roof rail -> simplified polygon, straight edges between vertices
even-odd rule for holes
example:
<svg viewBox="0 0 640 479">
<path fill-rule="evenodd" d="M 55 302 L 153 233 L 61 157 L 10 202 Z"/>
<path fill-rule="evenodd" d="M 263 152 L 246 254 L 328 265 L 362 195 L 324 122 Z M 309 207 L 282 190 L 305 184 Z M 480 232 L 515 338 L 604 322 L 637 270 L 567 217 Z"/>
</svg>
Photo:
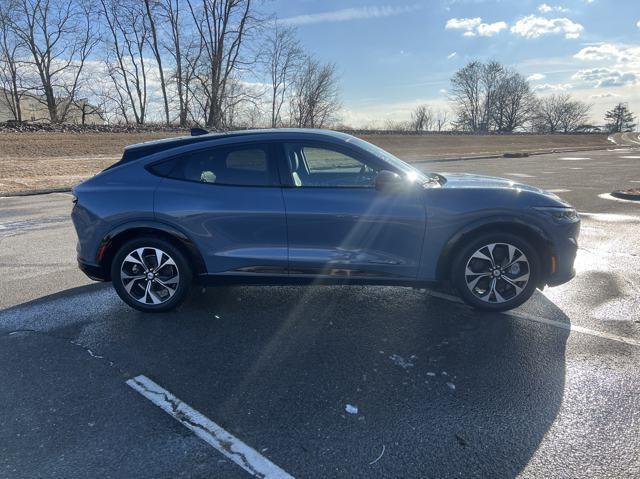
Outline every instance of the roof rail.
<svg viewBox="0 0 640 479">
<path fill-rule="evenodd" d="M 190 131 L 191 136 L 197 136 L 209 134 L 209 131 L 199 127 L 192 127 Z"/>
</svg>

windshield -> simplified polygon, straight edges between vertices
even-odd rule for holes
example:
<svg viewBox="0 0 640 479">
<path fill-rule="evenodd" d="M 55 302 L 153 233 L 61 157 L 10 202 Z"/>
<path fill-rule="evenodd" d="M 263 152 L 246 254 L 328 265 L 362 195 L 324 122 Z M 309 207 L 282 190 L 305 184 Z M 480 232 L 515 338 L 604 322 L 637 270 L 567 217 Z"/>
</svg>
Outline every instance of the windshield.
<svg viewBox="0 0 640 479">
<path fill-rule="evenodd" d="M 364 140 L 354 137 L 347 139 L 347 141 L 365 150 L 380 159 L 388 163 L 405 174 L 410 181 L 425 182 L 429 182 L 433 180 L 432 176 L 419 170 L 381 148 Z"/>
</svg>

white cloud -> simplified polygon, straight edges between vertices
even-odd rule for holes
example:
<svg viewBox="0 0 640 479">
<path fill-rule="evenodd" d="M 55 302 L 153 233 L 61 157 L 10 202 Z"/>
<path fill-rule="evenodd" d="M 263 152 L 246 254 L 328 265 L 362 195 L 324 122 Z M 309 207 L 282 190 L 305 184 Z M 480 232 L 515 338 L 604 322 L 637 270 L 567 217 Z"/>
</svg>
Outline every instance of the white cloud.
<svg viewBox="0 0 640 479">
<path fill-rule="evenodd" d="M 611 87 L 632 86 L 638 83 L 639 80 L 639 76 L 632 72 L 628 72 L 607 68 L 595 68 L 591 69 L 580 70 L 573 75 L 571 79 L 593 83 L 594 88 Z"/>
<path fill-rule="evenodd" d="M 453 52 L 448 55 L 447 54 L 447 59 L 451 59 L 455 57 L 457 54 L 457 52 Z"/>
<path fill-rule="evenodd" d="M 637 21 L 636 25 L 640 30 L 640 20 L 638 20 L 638 23 Z"/>
<path fill-rule="evenodd" d="M 561 84 L 556 84 L 544 83 L 546 84 L 537 85 L 533 87 L 533 91 L 564 91 L 572 89 L 573 85 L 569 83 Z"/>
<path fill-rule="evenodd" d="M 609 98 L 620 97 L 620 95 L 614 93 L 608 92 L 603 92 L 605 93 L 595 94 L 591 95 L 590 98 L 595 99 L 605 98 Z"/>
<path fill-rule="evenodd" d="M 445 89 L 441 89 L 440 88 L 439 93 L 443 94 L 447 94 L 447 90 Z"/>
<path fill-rule="evenodd" d="M 567 12 L 570 10 L 566 8 L 561 6 L 554 6 L 544 3 L 538 6 L 538 10 L 542 13 L 559 12 Z"/>
<path fill-rule="evenodd" d="M 499 21 L 491 24 L 481 23 L 478 27 L 477 31 L 480 36 L 485 36 L 489 37 L 498 34 L 502 30 L 508 27 L 507 23 L 503 21 Z"/>
<path fill-rule="evenodd" d="M 564 34 L 566 39 L 571 39 L 579 37 L 584 28 L 581 24 L 574 22 L 567 18 L 556 18 L 550 19 L 533 15 L 529 15 L 517 21 L 515 25 L 511 27 L 511 32 L 527 38 L 536 38 L 548 34 L 556 34 L 560 33 Z"/>
<path fill-rule="evenodd" d="M 574 55 L 574 58 L 584 61 L 592 62 L 603 61 L 607 62 L 607 67 L 613 67 L 619 70 L 632 71 L 640 75 L 640 45 L 633 45 L 613 43 L 600 43 L 598 44 L 593 44 L 583 48 Z"/>
<path fill-rule="evenodd" d="M 539 73 L 535 73 L 526 78 L 529 81 L 538 81 L 543 79 L 546 78 L 546 75 Z"/>
<path fill-rule="evenodd" d="M 469 31 L 475 29 L 483 21 L 479 16 L 474 18 L 452 18 L 448 20 L 445 26 L 445 29 L 460 29 Z"/>
<path fill-rule="evenodd" d="M 412 5 L 396 6 L 384 5 L 382 6 L 368 6 L 353 8 L 349 8 L 312 14 L 307 14 L 281 19 L 282 23 L 294 25 L 301 25 L 330 22 L 340 22 L 363 19 L 381 18 L 399 15 L 411 12 L 422 8 L 417 5 Z"/>
<path fill-rule="evenodd" d="M 464 30 L 463 36 L 472 37 L 478 35 L 488 37 L 498 34 L 502 30 L 508 28 L 507 22 L 501 21 L 490 23 L 483 23 L 481 17 L 475 17 L 473 18 L 452 18 L 448 20 L 445 26 L 445 29 L 451 29 Z"/>
</svg>

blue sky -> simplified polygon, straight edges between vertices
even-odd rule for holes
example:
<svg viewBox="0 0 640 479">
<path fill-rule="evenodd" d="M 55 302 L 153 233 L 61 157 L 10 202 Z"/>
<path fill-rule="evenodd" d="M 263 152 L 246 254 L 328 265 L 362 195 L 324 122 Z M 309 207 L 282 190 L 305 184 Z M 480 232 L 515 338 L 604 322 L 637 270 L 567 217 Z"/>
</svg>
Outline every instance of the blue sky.
<svg viewBox="0 0 640 479">
<path fill-rule="evenodd" d="M 415 105 L 426 102 L 437 108 L 446 108 L 449 79 L 454 71 L 473 59 L 494 59 L 513 67 L 529 78 L 539 93 L 567 92 L 594 105 L 592 113 L 595 122 L 601 122 L 603 111 L 618 101 L 626 101 L 640 115 L 640 0 L 567 0 L 557 1 L 443 0 L 422 1 L 328 0 L 274 0 L 266 3 L 284 22 L 295 25 L 305 48 L 323 60 L 335 62 L 340 74 L 344 121 L 358 126 L 387 119 L 405 120 Z"/>
</svg>

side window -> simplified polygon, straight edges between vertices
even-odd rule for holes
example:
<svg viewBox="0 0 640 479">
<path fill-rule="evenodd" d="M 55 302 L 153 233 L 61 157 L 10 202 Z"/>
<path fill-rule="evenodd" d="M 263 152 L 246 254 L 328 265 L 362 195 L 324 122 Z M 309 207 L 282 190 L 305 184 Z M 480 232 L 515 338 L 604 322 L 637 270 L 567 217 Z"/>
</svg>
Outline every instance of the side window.
<svg viewBox="0 0 640 479">
<path fill-rule="evenodd" d="M 154 173 L 179 180 L 224 185 L 249 186 L 273 186 L 269 162 L 268 145 L 250 145 L 238 147 L 221 147 L 195 151 L 182 156 L 173 160 L 156 165 L 151 169 Z M 170 166 L 165 166 L 168 162 Z"/>
<path fill-rule="evenodd" d="M 370 165 L 350 155 L 331 148 L 312 145 L 289 144 L 286 148 L 293 184 L 298 187 L 373 187 L 377 169 Z"/>
</svg>

